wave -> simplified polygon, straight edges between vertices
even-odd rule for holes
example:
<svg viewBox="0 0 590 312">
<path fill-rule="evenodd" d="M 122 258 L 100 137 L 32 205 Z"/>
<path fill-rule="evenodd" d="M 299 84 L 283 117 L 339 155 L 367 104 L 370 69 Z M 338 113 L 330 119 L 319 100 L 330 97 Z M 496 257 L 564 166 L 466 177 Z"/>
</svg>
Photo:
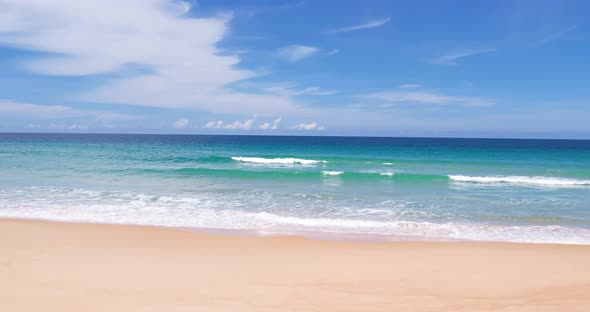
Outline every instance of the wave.
<svg viewBox="0 0 590 312">
<path fill-rule="evenodd" d="M 301 171 L 279 170 L 247 170 L 237 169 L 195 168 L 187 167 L 189 168 L 165 169 L 140 169 L 141 173 L 175 177 L 187 177 L 197 176 L 238 178 L 250 178 L 254 179 L 281 178 L 287 179 L 291 178 L 295 179 L 321 177 L 323 173 L 314 171 Z"/>
<path fill-rule="evenodd" d="M 232 160 L 236 161 L 249 163 L 266 164 L 283 164 L 281 165 L 290 164 L 315 165 L 321 163 L 328 163 L 323 160 L 312 160 L 296 158 L 273 158 L 251 157 L 231 157 Z"/>
<path fill-rule="evenodd" d="M 343 171 L 322 171 L 322 175 L 329 176 L 336 176 L 340 175 L 344 173 Z"/>
<path fill-rule="evenodd" d="M 366 171 L 356 172 L 356 174 L 360 174 L 375 175 L 387 177 L 392 177 L 397 173 L 396 172 L 389 170 L 370 170 Z M 398 173 L 396 174 L 400 174 L 403 178 L 404 173 Z"/>
<path fill-rule="evenodd" d="M 590 230 L 581 228 L 573 228 L 554 225 L 548 226 L 511 226 L 480 224 L 442 223 L 403 221 L 383 221 L 356 219 L 306 218 L 279 215 L 271 213 L 261 212 L 251 216 L 261 221 L 271 228 L 266 231 L 272 234 L 273 230 L 278 233 L 282 233 L 286 230 L 296 231 L 316 231 L 332 233 L 380 235 L 392 236 L 393 241 L 401 237 L 431 240 L 449 240 L 496 241 L 509 242 L 536 243 L 583 244 L 590 244 Z"/>
<path fill-rule="evenodd" d="M 231 161 L 229 158 L 220 156 L 210 156 L 198 157 L 194 158 L 192 157 L 174 156 L 170 156 L 172 157 L 167 157 L 159 159 L 155 159 L 154 162 L 158 162 L 163 161 L 161 162 L 180 163 L 188 163 L 192 162 L 201 163 L 230 163 Z"/>
<path fill-rule="evenodd" d="M 453 175 L 449 175 L 450 180 L 458 182 L 480 183 L 491 184 L 503 183 L 516 184 L 561 187 L 590 186 L 590 180 L 581 180 L 551 177 L 547 177 L 537 176 L 533 177 L 523 176 L 475 176 Z"/>
<path fill-rule="evenodd" d="M 174 177 L 209 176 L 244 178 L 282 178 L 286 179 L 293 178 L 298 179 L 307 178 L 311 179 L 329 176 L 337 176 L 351 181 L 358 180 L 384 179 L 401 182 L 417 182 L 446 183 L 450 182 L 470 184 L 495 185 L 515 185 L 545 187 L 574 188 L 579 187 L 590 187 L 590 180 L 555 177 L 533 176 L 478 176 L 456 175 L 411 173 L 397 172 L 390 170 L 351 171 L 333 170 L 325 170 L 317 171 L 306 166 L 293 169 L 267 168 L 259 170 L 234 168 L 222 168 L 192 167 L 161 169 L 129 169 L 100 171 L 106 173 L 112 173 L 125 175 L 142 174 L 153 174 Z"/>
<path fill-rule="evenodd" d="M 348 180 L 370 180 L 375 179 L 380 180 L 385 179 L 412 182 L 445 182 L 449 180 L 448 176 L 444 175 L 415 174 L 409 173 L 397 173 L 389 171 L 377 171 L 353 172 L 333 170 L 311 171 L 313 170 L 252 170 L 234 169 L 212 168 L 189 168 L 161 169 L 139 169 L 128 171 L 115 171 L 116 173 L 127 174 L 133 174 L 137 173 L 148 174 L 154 174 L 173 177 L 210 176 L 244 178 L 282 178 L 286 179 L 319 178 L 330 176 L 338 176 Z"/>
</svg>

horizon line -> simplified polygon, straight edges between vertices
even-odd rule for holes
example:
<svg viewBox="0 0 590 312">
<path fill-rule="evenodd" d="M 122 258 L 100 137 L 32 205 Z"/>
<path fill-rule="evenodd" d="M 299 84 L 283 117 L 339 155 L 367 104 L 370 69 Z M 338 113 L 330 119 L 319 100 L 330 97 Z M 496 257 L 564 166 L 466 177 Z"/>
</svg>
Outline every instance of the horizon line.
<svg viewBox="0 0 590 312">
<path fill-rule="evenodd" d="M 165 136 L 173 135 L 174 136 L 241 136 L 272 137 L 315 137 L 338 138 L 380 138 L 403 139 L 471 139 L 494 140 L 551 140 L 590 141 L 590 138 L 566 138 L 544 137 L 537 137 L 533 138 L 529 137 L 473 137 L 429 136 L 389 136 L 367 135 L 307 135 L 285 134 L 241 134 L 199 133 L 140 133 L 100 132 L 9 132 L 0 131 L 0 135 L 7 134 L 26 134 L 69 135 L 142 135 Z"/>
</svg>

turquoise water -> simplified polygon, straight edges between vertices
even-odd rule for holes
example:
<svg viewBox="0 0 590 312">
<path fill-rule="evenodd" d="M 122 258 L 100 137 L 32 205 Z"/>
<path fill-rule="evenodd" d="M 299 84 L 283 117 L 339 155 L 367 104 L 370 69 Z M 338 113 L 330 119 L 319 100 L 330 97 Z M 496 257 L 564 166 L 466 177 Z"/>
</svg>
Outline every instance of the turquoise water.
<svg viewBox="0 0 590 312">
<path fill-rule="evenodd" d="M 539 140 L 441 139 L 233 136 L 106 135 L 56 134 L 0 134 L 0 216 L 72 221 L 155 225 L 206 229 L 247 230 L 262 234 L 328 233 L 332 235 L 377 237 L 389 240 L 410 239 L 539 242 L 590 244 L 590 141 Z"/>
</svg>

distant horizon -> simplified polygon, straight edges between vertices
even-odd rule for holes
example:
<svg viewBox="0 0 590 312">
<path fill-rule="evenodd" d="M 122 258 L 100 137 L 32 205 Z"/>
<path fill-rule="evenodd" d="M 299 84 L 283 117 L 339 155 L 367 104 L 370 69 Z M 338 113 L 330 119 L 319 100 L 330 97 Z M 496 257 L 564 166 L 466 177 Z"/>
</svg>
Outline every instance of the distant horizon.
<svg viewBox="0 0 590 312">
<path fill-rule="evenodd" d="M 154 132 L 150 133 L 146 132 L 142 133 L 126 132 L 8 132 L 0 131 L 0 135 L 5 134 L 37 134 L 41 135 L 45 134 L 52 135 L 145 135 L 180 136 L 244 136 L 267 137 L 315 137 L 338 138 L 380 138 L 403 139 L 471 139 L 494 140 L 547 140 L 580 141 L 590 141 L 590 138 L 569 138 L 565 137 L 561 138 L 555 137 L 480 137 L 458 136 L 454 137 L 448 136 L 407 136 L 363 135 L 348 135 L 318 134 L 309 135 L 301 134 L 276 134 L 254 133 L 176 133 L 172 132 L 168 133 L 158 133 Z"/>
</svg>

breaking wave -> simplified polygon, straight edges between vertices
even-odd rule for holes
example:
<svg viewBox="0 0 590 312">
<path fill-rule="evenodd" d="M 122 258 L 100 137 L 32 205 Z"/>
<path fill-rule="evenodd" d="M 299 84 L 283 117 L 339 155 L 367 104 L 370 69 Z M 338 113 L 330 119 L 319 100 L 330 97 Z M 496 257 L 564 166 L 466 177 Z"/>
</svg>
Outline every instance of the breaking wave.
<svg viewBox="0 0 590 312">
<path fill-rule="evenodd" d="M 534 177 L 522 176 L 475 176 L 453 175 L 449 175 L 449 178 L 453 181 L 461 182 L 480 183 L 492 184 L 503 183 L 515 184 L 532 185 L 544 186 L 563 187 L 590 186 L 590 180 L 581 180 L 551 177 L 546 177 L 538 176 Z"/>
<path fill-rule="evenodd" d="M 322 163 L 327 163 L 326 161 L 320 160 L 312 160 L 296 158 L 273 158 L 251 157 L 231 157 L 231 159 L 235 161 L 248 163 L 265 164 L 280 164 L 284 165 L 293 164 L 310 165 L 314 165 Z"/>
</svg>

